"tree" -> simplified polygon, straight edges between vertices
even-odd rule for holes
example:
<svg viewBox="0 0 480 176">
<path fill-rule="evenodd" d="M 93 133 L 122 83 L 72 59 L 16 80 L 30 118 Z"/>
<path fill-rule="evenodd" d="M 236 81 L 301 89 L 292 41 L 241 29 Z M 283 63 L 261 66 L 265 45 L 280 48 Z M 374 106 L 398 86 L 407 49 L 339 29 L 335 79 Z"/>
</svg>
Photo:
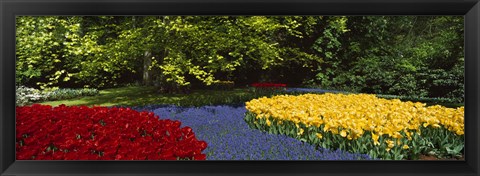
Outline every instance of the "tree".
<svg viewBox="0 0 480 176">
<path fill-rule="evenodd" d="M 244 85 L 256 81 L 284 82 L 294 86 L 308 85 L 359 92 L 418 96 L 463 97 L 463 17 L 445 16 L 307 16 L 134 16 L 57 17 L 53 16 L 33 17 L 24 16 L 17 19 L 17 84 L 41 88 L 56 87 L 94 87 L 99 88 L 112 87 L 135 82 L 145 85 L 155 85 L 166 91 L 181 90 L 208 85 L 224 80 L 234 81 L 238 85 Z"/>
<path fill-rule="evenodd" d="M 335 58 L 326 57 L 326 61 L 318 71 L 317 77 L 311 81 L 324 87 L 349 90 L 359 92 L 416 96 L 445 97 L 463 97 L 463 85 L 463 57 L 463 17 L 445 16 L 357 16 L 348 18 L 347 25 L 348 32 L 342 33 L 338 39 L 341 44 Z M 457 92 L 454 96 L 452 92 Z"/>
</svg>

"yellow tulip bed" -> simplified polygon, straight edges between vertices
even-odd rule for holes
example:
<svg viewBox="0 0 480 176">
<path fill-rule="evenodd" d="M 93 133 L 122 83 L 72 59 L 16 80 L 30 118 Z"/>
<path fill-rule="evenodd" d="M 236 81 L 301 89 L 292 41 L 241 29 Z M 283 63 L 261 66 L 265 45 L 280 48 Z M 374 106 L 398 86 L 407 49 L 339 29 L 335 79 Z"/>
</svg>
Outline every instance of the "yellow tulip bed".
<svg viewBox="0 0 480 176">
<path fill-rule="evenodd" d="M 247 113 L 244 120 L 252 127 L 272 133 L 289 135 L 302 141 L 312 143 L 324 148 L 339 149 L 351 152 L 368 154 L 373 157 L 383 159 L 417 159 L 420 154 L 432 154 L 441 157 L 454 157 L 462 154 L 464 146 L 464 107 L 454 108 L 448 108 L 438 105 L 430 106 L 417 102 L 403 102 L 397 99 L 390 100 L 379 98 L 371 94 L 327 94 L 280 95 L 269 98 L 263 97 L 246 102 Z"/>
</svg>

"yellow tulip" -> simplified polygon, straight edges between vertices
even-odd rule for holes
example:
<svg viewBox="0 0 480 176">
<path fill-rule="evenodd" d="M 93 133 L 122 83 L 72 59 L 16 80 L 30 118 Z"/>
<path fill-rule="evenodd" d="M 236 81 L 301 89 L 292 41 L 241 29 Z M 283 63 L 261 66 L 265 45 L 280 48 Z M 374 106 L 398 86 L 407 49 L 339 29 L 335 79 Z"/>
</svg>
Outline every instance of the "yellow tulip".
<svg viewBox="0 0 480 176">
<path fill-rule="evenodd" d="M 342 130 L 340 133 L 340 134 L 342 137 L 346 137 L 346 135 L 347 135 L 345 130 Z"/>
<path fill-rule="evenodd" d="M 387 143 L 387 147 L 389 148 L 393 148 L 395 143 L 393 142 L 395 141 L 389 140 L 384 141 Z"/>
<path fill-rule="evenodd" d="M 271 126 L 271 121 L 267 119 L 266 122 L 267 126 Z"/>
<path fill-rule="evenodd" d="M 379 98 L 372 94 L 336 94 L 326 93 L 324 94 L 284 95 L 274 96 L 270 98 L 264 97 L 252 100 L 246 103 L 246 109 L 250 112 L 256 114 L 256 119 L 267 118 L 273 118 L 280 124 L 283 122 L 293 122 L 298 129 L 302 125 L 319 127 L 324 124 L 323 132 L 330 132 L 333 134 L 338 134 L 349 139 L 356 139 L 364 135 L 364 130 L 372 133 L 372 138 L 375 145 L 378 145 L 378 137 L 386 133 L 390 138 L 399 139 L 404 138 L 399 132 L 404 131 L 408 140 L 412 140 L 411 133 L 414 132 L 421 134 L 420 127 L 429 127 L 436 128 L 443 127 L 458 135 L 464 135 L 464 107 L 454 108 L 447 108 L 439 105 L 427 107 L 425 103 L 411 102 L 403 102 L 397 99 L 390 100 Z M 271 121 L 266 119 L 266 124 L 270 127 Z M 339 133 L 338 128 L 344 129 Z M 299 135 L 304 133 L 300 130 Z"/>
<path fill-rule="evenodd" d="M 324 127 L 323 131 L 325 132 L 329 131 L 330 126 L 329 126 L 327 123 Z"/>
<path fill-rule="evenodd" d="M 381 143 L 378 142 L 379 136 L 373 133 L 372 134 L 372 140 L 374 141 L 374 145 L 378 145 Z"/>
<path fill-rule="evenodd" d="M 299 136 L 303 134 L 304 133 L 304 129 L 302 128 L 300 128 L 298 133 L 296 134 Z"/>
<path fill-rule="evenodd" d="M 395 134 L 392 135 L 393 138 L 398 139 L 402 138 L 403 136 L 397 131 L 393 133 Z"/>
</svg>

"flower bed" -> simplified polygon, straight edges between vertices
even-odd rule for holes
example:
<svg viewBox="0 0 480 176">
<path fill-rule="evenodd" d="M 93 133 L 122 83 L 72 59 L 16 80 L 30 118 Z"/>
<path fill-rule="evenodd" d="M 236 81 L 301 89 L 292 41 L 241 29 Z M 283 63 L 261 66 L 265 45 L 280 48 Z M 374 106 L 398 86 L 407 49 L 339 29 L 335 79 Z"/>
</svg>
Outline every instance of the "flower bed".
<svg viewBox="0 0 480 176">
<path fill-rule="evenodd" d="M 160 116 L 181 121 L 183 125 L 190 126 L 196 133 L 197 137 L 208 142 L 209 146 L 204 152 L 207 154 L 207 160 L 367 160 L 371 159 L 368 155 L 360 154 L 355 154 L 339 150 L 330 150 L 321 148 L 317 149 L 315 145 L 308 144 L 287 136 L 271 134 L 252 129 L 244 122 L 243 118 L 246 111 L 244 105 L 238 107 L 232 106 L 214 106 L 192 107 L 165 106 L 159 105 L 150 105 L 141 107 L 132 107 L 132 109 L 151 111 Z"/>
<path fill-rule="evenodd" d="M 23 86 L 16 86 L 16 105 L 18 106 L 22 106 L 45 99 L 46 97 L 40 90 Z"/>
<path fill-rule="evenodd" d="M 276 83 L 254 83 L 250 85 L 252 88 L 250 90 L 257 93 L 277 93 L 282 92 L 286 90 L 286 84 Z"/>
<path fill-rule="evenodd" d="M 70 107 L 63 105 L 56 107 L 35 104 L 31 106 L 16 107 L 16 156 L 18 160 L 206 160 L 206 155 L 201 153 L 207 146 L 206 142 L 197 140 L 194 133 L 190 127 L 180 128 L 181 124 L 179 121 L 161 120 L 151 112 L 139 112 L 126 108 L 118 108 L 75 106 Z"/>
<path fill-rule="evenodd" d="M 286 91 L 286 92 L 291 93 L 346 93 L 342 91 L 330 90 L 321 89 L 311 88 L 288 88 Z"/>
<path fill-rule="evenodd" d="M 252 87 L 259 88 L 285 88 L 286 86 L 286 84 L 276 83 L 255 83 L 251 84 Z"/>
<path fill-rule="evenodd" d="M 441 156 L 458 156 L 463 152 L 464 140 L 464 108 L 447 108 L 437 105 L 428 107 L 421 103 L 403 102 L 397 99 L 389 100 L 378 98 L 374 95 L 362 94 L 306 94 L 299 96 L 282 95 L 269 98 L 261 98 L 252 100 L 246 103 L 247 112 L 244 120 L 252 127 L 277 134 L 285 134 L 307 142 L 321 146 L 325 148 L 338 149 L 356 153 L 365 153 L 371 156 L 386 159 L 415 159 L 421 154 L 435 154 Z"/>
</svg>

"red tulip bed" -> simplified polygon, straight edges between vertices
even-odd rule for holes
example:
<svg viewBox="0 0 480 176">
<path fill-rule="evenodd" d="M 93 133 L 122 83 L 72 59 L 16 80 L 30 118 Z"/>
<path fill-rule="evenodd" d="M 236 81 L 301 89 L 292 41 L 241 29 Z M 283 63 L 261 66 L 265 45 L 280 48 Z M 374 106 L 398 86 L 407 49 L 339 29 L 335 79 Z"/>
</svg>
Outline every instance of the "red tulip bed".
<svg viewBox="0 0 480 176">
<path fill-rule="evenodd" d="M 275 92 L 282 91 L 286 90 L 286 86 L 288 85 L 281 83 L 254 83 L 250 85 L 253 89 L 251 89 L 252 91 L 261 93 L 270 92 Z"/>
<path fill-rule="evenodd" d="M 197 140 L 194 133 L 190 127 L 180 128 L 181 122 L 166 119 L 162 120 L 151 112 L 139 112 L 126 108 L 89 107 L 85 106 L 68 106 L 62 105 L 55 107 L 35 104 L 31 106 L 16 107 L 16 160 L 205 160 L 207 156 L 201 152 L 208 146 L 206 142 Z"/>
</svg>

